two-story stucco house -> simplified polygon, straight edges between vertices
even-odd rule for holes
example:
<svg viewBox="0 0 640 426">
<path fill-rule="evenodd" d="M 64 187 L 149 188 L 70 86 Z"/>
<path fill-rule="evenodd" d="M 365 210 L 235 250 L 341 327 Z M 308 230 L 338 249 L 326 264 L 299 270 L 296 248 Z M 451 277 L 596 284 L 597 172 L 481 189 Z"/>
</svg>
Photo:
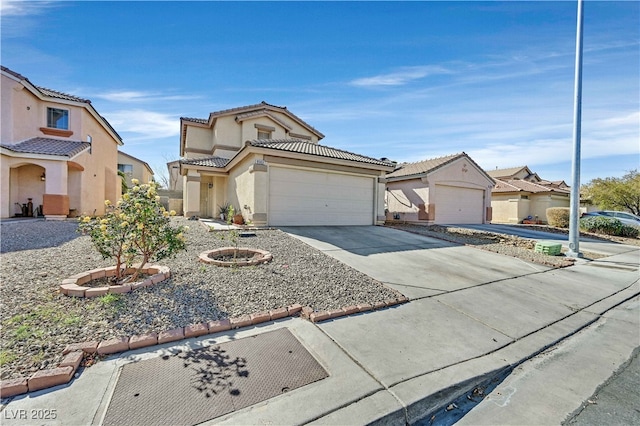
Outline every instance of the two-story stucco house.
<svg viewBox="0 0 640 426">
<path fill-rule="evenodd" d="M 3 66 L 1 72 L 1 139 L 0 144 L 1 166 L 1 196 L 0 217 L 5 218 L 21 214 L 20 206 L 31 200 L 34 214 L 41 209 L 46 219 L 62 219 L 71 214 L 103 214 L 105 208 L 104 199 L 115 200 L 121 195 L 121 181 L 117 174 L 118 146 L 122 145 L 121 138 L 105 119 L 96 111 L 89 100 L 84 99 L 32 84 L 27 78 Z"/>
<path fill-rule="evenodd" d="M 218 217 L 219 207 L 229 202 L 249 221 L 256 225 L 371 225 L 384 222 L 384 207 L 385 173 L 394 170 L 394 163 L 341 150 L 318 144 L 324 135 L 287 109 L 264 103 L 210 113 L 208 118 L 181 118 L 180 156 L 180 172 L 183 178 L 183 206 L 185 216 Z"/>
</svg>

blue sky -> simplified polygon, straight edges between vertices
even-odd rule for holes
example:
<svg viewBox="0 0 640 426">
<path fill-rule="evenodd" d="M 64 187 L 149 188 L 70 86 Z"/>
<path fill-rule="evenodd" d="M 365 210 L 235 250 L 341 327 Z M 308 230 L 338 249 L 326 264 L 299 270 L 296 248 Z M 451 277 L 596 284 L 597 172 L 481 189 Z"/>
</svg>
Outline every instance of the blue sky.
<svg viewBox="0 0 640 426">
<path fill-rule="evenodd" d="M 573 98 L 577 2 L 494 2 L 258 2 L 37 1 L 3 2 L 1 20 L 1 64 L 28 77 L 34 84 L 91 99 L 98 112 L 106 117 L 124 139 L 122 150 L 149 163 L 156 172 L 164 172 L 165 162 L 179 158 L 179 118 L 183 116 L 205 118 L 213 111 L 265 102 L 286 107 L 327 136 L 320 143 L 370 156 L 411 162 L 464 151 L 486 170 L 527 165 L 545 179 L 571 181 Z M 635 1 L 584 2 L 583 106 L 581 183 L 597 177 L 619 176 L 640 166 L 640 3 Z"/>
</svg>

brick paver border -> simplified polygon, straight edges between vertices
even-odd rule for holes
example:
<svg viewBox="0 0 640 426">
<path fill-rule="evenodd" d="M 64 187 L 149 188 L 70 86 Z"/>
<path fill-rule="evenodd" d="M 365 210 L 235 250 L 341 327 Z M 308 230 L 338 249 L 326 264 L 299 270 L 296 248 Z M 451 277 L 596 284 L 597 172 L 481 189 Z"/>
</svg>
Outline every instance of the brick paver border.
<svg viewBox="0 0 640 426">
<path fill-rule="evenodd" d="M 86 283 L 100 278 L 116 276 L 116 272 L 117 268 L 114 266 L 86 271 L 72 276 L 62 281 L 59 289 L 62 294 L 73 297 L 86 297 L 88 298 L 102 296 L 109 293 L 127 293 L 142 287 L 147 287 L 158 283 L 170 278 L 171 274 L 169 268 L 165 266 L 147 264 L 140 272 L 149 276 L 143 281 L 118 285 L 99 287 L 95 288 L 83 286 Z M 135 264 L 134 266 L 125 269 L 125 274 L 133 274 L 137 268 Z"/>
<path fill-rule="evenodd" d="M 345 316 L 389 307 L 410 301 L 404 296 L 379 302 L 374 305 L 366 304 L 354 305 L 329 311 L 314 311 L 311 307 L 298 304 L 291 305 L 285 308 L 281 308 L 219 320 L 196 324 L 156 333 L 132 336 L 122 336 L 117 338 L 100 341 L 92 341 L 70 344 L 61 352 L 64 356 L 60 364 L 54 368 L 38 371 L 29 377 L 4 380 L 0 381 L 0 397 L 5 398 L 68 383 L 75 376 L 83 358 L 87 356 L 113 354 L 126 351 L 184 339 L 222 332 L 234 329 L 251 326 L 287 317 L 299 316 L 314 323 Z"/>
</svg>

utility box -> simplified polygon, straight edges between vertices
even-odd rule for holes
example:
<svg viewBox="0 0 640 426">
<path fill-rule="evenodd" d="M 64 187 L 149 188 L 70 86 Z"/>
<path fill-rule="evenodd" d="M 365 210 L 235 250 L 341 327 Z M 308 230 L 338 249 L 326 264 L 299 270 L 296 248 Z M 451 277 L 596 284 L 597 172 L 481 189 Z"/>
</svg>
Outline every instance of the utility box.
<svg viewBox="0 0 640 426">
<path fill-rule="evenodd" d="M 538 241 L 535 246 L 535 252 L 541 253 L 553 256 L 559 255 L 563 252 L 561 252 L 562 244 L 551 241 Z"/>
</svg>

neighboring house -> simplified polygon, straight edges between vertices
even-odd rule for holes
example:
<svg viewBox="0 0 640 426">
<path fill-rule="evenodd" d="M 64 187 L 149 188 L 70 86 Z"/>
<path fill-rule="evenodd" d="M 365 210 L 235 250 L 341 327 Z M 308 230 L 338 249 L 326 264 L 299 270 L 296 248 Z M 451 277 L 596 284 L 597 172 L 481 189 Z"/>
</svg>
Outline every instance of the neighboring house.
<svg viewBox="0 0 640 426">
<path fill-rule="evenodd" d="M 493 223 L 520 223 L 524 220 L 530 218 L 534 221 L 547 222 L 546 209 L 552 207 L 570 207 L 570 187 L 563 181 L 550 181 L 542 179 L 526 166 L 494 170 L 486 172 L 497 181 L 492 193 Z"/>
<path fill-rule="evenodd" d="M 180 171 L 183 178 L 183 203 L 185 216 L 215 217 L 219 216 L 219 207 L 229 202 L 249 221 L 256 225 L 371 225 L 384 222 L 384 174 L 394 169 L 394 163 L 384 160 L 380 160 L 317 144 L 325 136 L 285 108 L 263 103 L 211 113 L 207 119 L 181 118 Z"/>
<path fill-rule="evenodd" d="M 175 160 L 167 163 L 168 175 L 168 190 L 182 193 L 183 189 L 183 180 L 180 174 L 180 160 Z"/>
<path fill-rule="evenodd" d="M 398 221 L 429 224 L 481 224 L 491 221 L 491 189 L 495 183 L 465 152 L 413 163 L 399 164 L 395 171 L 386 175 L 386 196 L 387 220 Z"/>
<path fill-rule="evenodd" d="M 141 183 L 147 183 L 153 180 L 154 173 L 150 166 L 145 162 L 121 151 L 118 151 L 118 156 L 117 167 L 119 171 L 124 173 L 126 182 L 129 187 L 132 185 L 131 179 L 136 179 Z"/>
<path fill-rule="evenodd" d="M 61 219 L 73 214 L 103 214 L 105 208 L 104 199 L 115 200 L 121 195 L 121 186 L 117 171 L 117 151 L 122 142 L 120 137 L 107 121 L 96 111 L 89 100 L 34 85 L 26 77 L 1 66 L 1 139 L 0 143 L 1 165 L 1 195 L 0 218 L 12 217 L 20 212 L 20 206 L 31 199 L 35 210 L 42 206 L 42 212 L 47 219 Z"/>
</svg>

